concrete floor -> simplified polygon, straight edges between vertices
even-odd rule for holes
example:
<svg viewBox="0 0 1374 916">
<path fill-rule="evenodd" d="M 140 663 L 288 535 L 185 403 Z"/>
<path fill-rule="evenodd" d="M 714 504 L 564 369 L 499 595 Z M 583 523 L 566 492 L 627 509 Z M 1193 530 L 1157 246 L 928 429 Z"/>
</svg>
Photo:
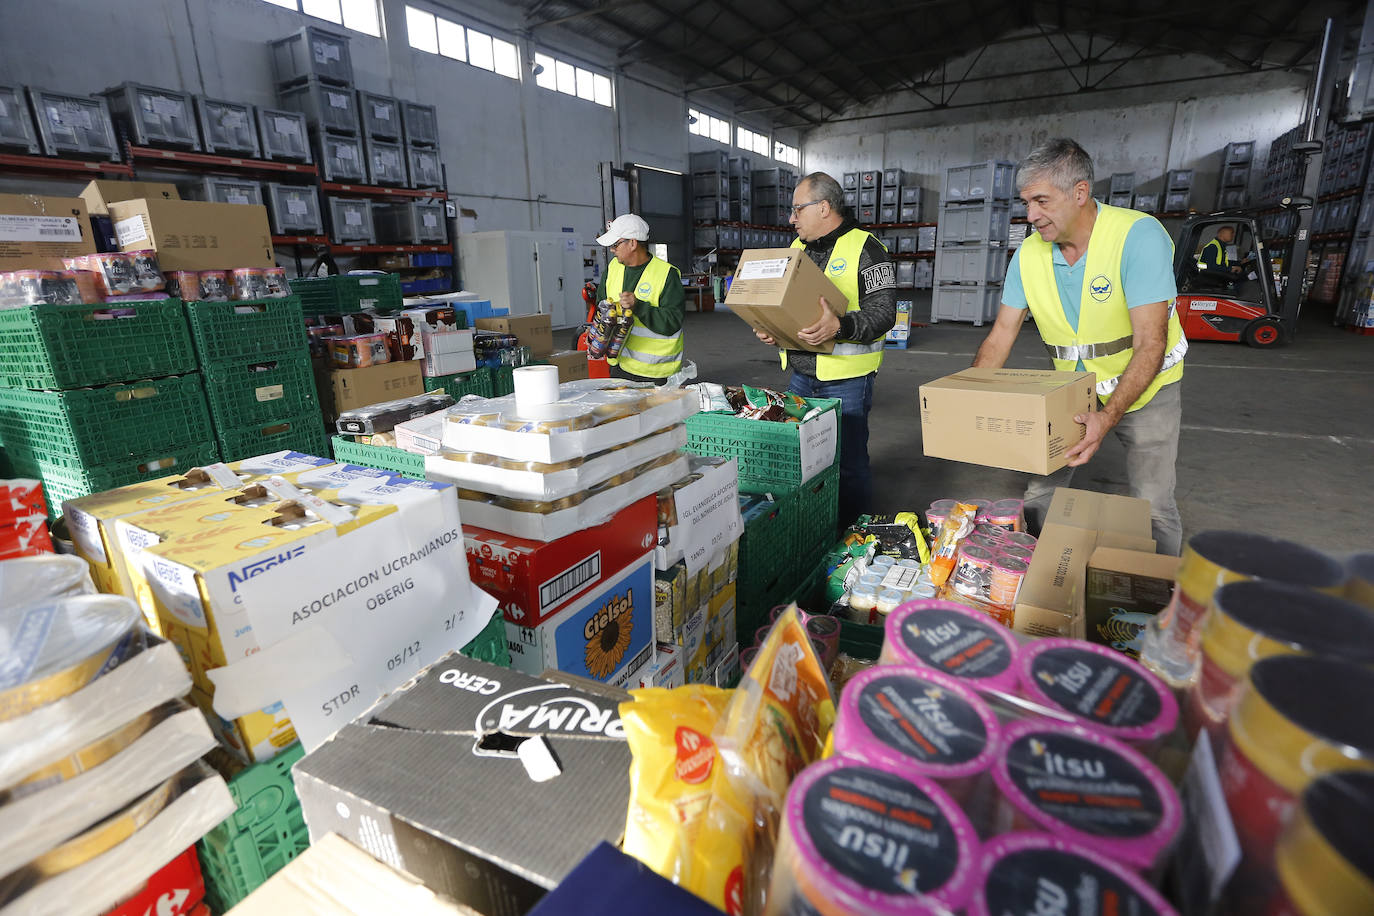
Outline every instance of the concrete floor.
<svg viewBox="0 0 1374 916">
<path fill-rule="evenodd" d="M 1374 337 L 1359 336 L 1330 326 L 1330 308 L 1312 307 L 1305 312 L 1295 344 L 1266 352 L 1235 344 L 1194 342 L 1187 357 L 1177 491 L 1186 535 L 1213 528 L 1256 530 L 1301 541 L 1338 555 L 1374 549 Z M 987 328 L 944 322 L 913 330 L 910 350 L 888 352 L 877 382 L 871 418 L 870 452 L 879 511 L 921 510 L 935 498 L 969 496 L 996 498 L 1020 496 L 1027 478 L 1025 474 L 923 457 L 920 424 L 914 401 L 919 384 L 967 367 Z M 748 326 L 727 311 L 688 314 L 685 329 L 686 353 L 699 367 L 701 380 L 782 388 L 788 383 L 774 352 L 757 342 Z M 1074 477 L 1075 487 L 1125 493 L 1124 455 L 1120 444 L 1111 435 L 1096 457 Z M 1023 328 L 1008 365 L 1049 369 L 1043 347 L 1032 326 Z M 929 293 L 915 311 L 928 315 Z"/>
</svg>

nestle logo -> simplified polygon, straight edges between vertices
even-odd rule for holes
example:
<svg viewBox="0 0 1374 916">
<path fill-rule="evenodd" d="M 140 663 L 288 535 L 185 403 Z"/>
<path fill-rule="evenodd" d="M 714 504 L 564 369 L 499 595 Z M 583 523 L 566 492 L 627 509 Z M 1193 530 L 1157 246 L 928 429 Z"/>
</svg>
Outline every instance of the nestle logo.
<svg viewBox="0 0 1374 916">
<path fill-rule="evenodd" d="M 299 556 L 305 551 L 305 545 L 300 545 L 271 556 L 261 559 L 245 565 L 239 570 L 230 570 L 228 579 L 232 593 L 236 593 L 238 585 L 276 566 L 286 562 Z"/>
</svg>

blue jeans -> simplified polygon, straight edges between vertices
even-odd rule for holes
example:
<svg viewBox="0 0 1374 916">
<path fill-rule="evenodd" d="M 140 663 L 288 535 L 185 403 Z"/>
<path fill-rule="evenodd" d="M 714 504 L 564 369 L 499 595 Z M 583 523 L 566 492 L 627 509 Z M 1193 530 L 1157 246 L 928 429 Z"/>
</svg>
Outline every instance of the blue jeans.
<svg viewBox="0 0 1374 916">
<path fill-rule="evenodd" d="M 876 373 L 850 379 L 823 381 L 794 371 L 788 390 L 804 398 L 832 398 L 841 400 L 840 436 L 839 524 L 842 528 L 850 524 L 857 516 L 871 512 L 872 482 L 868 449 L 869 429 L 868 416 L 871 409 Z"/>
</svg>

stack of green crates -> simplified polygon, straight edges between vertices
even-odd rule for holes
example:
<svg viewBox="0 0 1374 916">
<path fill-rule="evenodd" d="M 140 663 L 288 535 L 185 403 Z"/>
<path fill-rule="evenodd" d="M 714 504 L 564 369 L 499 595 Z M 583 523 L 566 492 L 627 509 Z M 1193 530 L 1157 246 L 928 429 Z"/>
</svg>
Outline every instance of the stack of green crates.
<svg viewBox="0 0 1374 916">
<path fill-rule="evenodd" d="M 474 395 L 487 398 L 494 397 L 494 381 L 495 371 L 488 368 L 479 368 L 471 372 L 444 376 L 424 377 L 425 391 L 443 390 L 456 400 L 468 395 Z"/>
<path fill-rule="evenodd" d="M 59 515 L 63 500 L 163 476 L 219 460 L 202 383 L 180 299 L 109 304 L 37 305 L 0 309 L 0 439 L 12 474 L 42 479 L 52 515 Z"/>
<path fill-rule="evenodd" d="M 324 457 L 329 451 L 306 338 L 300 300 L 293 296 L 247 302 L 187 302 L 186 309 L 195 348 L 206 382 L 215 433 L 225 462 L 288 449 Z"/>
<path fill-rule="evenodd" d="M 289 281 L 293 293 L 300 297 L 304 313 L 308 315 L 349 314 L 366 310 L 381 313 L 400 310 L 403 306 L 400 278 L 398 274 L 349 274 L 317 278 L 293 279 Z"/>
</svg>

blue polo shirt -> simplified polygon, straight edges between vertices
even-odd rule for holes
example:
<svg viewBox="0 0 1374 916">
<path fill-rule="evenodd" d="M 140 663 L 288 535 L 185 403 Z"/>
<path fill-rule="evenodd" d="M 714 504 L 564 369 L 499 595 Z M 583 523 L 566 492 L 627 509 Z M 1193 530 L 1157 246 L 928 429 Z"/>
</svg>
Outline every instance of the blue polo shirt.
<svg viewBox="0 0 1374 916">
<path fill-rule="evenodd" d="M 1122 283 L 1128 308 L 1176 299 L 1177 293 L 1173 270 L 1173 244 L 1167 232 L 1156 218 L 1148 216 L 1135 222 L 1127 234 L 1121 265 Z M 1052 247 L 1052 258 L 1059 299 L 1070 326 L 1077 330 L 1081 309 L 1081 296 L 1087 252 L 1072 265 L 1068 264 L 1057 242 Z M 1026 309 L 1028 304 L 1021 278 L 1018 248 L 1010 263 L 1003 287 L 1001 300 L 1003 304 L 1016 309 Z"/>
</svg>

